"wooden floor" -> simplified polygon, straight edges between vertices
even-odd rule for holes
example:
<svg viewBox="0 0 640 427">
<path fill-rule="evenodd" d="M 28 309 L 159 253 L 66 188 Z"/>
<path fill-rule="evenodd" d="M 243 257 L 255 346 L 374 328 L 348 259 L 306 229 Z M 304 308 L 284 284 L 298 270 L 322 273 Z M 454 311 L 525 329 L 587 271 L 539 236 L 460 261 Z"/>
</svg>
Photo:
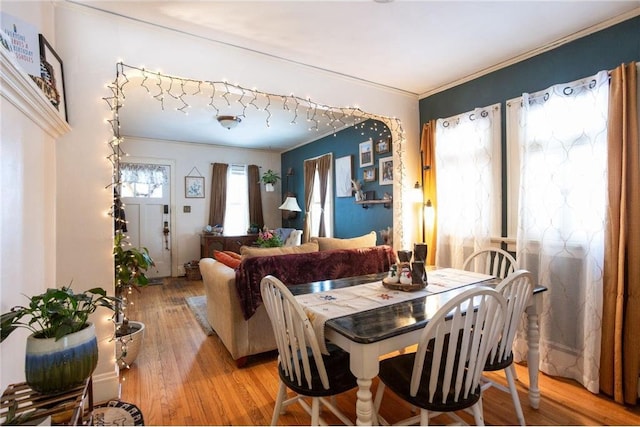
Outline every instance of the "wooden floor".
<svg viewBox="0 0 640 427">
<path fill-rule="evenodd" d="M 185 302 L 185 297 L 204 294 L 202 282 L 173 279 L 162 285 L 149 286 L 131 296 L 135 305 L 129 309 L 129 318 L 146 323 L 146 332 L 143 350 L 135 363 L 121 374 L 121 399 L 136 404 L 143 412 L 145 425 L 269 425 L 278 384 L 274 352 L 250 358 L 248 365 L 239 370 L 216 335 L 206 336 Z M 572 381 L 540 375 L 541 402 L 538 410 L 532 409 L 528 403 L 526 387 L 528 383 L 526 367 L 517 365 L 519 380 L 518 387 L 527 425 L 640 425 L 640 407 L 630 408 L 619 405 L 604 397 L 594 395 Z M 517 423 L 508 394 L 492 388 L 484 394 L 484 412 L 486 425 L 512 425 Z M 393 423 L 410 415 L 410 407 L 392 396 L 387 396 L 383 401 L 382 416 Z M 310 419 L 298 405 L 294 405 L 278 420 L 281 425 L 308 425 Z M 338 405 L 350 418 L 355 419 L 355 390 L 338 396 Z M 327 421 L 335 423 L 339 422 L 327 413 Z M 491 376 L 503 382 L 500 373 Z M 472 419 L 465 414 L 464 418 L 472 425 Z M 373 390 L 378 386 L 375 379 Z"/>
</svg>

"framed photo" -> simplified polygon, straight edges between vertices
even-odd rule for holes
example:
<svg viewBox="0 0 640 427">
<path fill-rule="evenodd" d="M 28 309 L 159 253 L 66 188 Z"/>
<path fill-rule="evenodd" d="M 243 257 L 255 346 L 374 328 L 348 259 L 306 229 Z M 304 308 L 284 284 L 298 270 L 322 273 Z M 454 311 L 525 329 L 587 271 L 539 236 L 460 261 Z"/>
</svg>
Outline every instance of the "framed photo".
<svg viewBox="0 0 640 427">
<path fill-rule="evenodd" d="M 364 169 L 363 176 L 363 181 L 366 182 L 371 182 L 375 181 L 376 177 L 375 171 L 375 167 L 370 167 L 372 168 L 368 168 Z"/>
<path fill-rule="evenodd" d="M 205 198 L 205 187 L 204 177 L 194 176 L 185 176 L 185 198 Z"/>
<path fill-rule="evenodd" d="M 42 34 L 39 34 L 40 62 L 41 74 L 47 85 L 54 90 L 44 92 L 63 118 L 68 122 L 68 116 L 67 112 L 65 88 L 64 83 L 63 62 Z"/>
<path fill-rule="evenodd" d="M 360 167 L 373 166 L 373 142 L 371 138 L 366 141 L 359 144 L 359 151 Z"/>
<path fill-rule="evenodd" d="M 391 138 L 387 138 L 385 139 L 381 139 L 376 141 L 375 146 L 375 153 L 378 154 L 382 154 L 390 152 Z"/>
<path fill-rule="evenodd" d="M 335 159 L 335 170 L 336 192 L 336 197 L 352 197 L 353 193 L 352 184 L 352 156 L 350 155 Z"/>
<path fill-rule="evenodd" d="M 389 185 L 393 183 L 393 158 L 391 156 L 379 159 L 379 166 L 380 174 L 379 185 Z"/>
</svg>

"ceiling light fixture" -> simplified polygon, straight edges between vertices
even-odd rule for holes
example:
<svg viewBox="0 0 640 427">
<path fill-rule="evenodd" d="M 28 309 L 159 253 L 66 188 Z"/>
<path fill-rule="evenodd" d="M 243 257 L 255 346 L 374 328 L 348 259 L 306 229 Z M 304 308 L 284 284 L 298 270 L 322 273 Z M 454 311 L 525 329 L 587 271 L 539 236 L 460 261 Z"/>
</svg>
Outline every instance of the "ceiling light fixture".
<svg viewBox="0 0 640 427">
<path fill-rule="evenodd" d="M 225 115 L 220 115 L 222 116 L 217 116 L 216 118 L 220 124 L 224 127 L 228 129 L 231 129 L 237 126 L 241 121 L 240 117 L 235 116 Z"/>
</svg>

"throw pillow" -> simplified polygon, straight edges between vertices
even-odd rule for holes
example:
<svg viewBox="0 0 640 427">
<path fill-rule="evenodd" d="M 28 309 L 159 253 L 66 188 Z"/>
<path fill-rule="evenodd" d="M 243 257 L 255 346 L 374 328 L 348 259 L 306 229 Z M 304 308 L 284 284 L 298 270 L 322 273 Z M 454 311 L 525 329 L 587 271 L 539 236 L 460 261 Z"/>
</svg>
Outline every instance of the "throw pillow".
<svg viewBox="0 0 640 427">
<path fill-rule="evenodd" d="M 233 257 L 225 253 L 225 252 L 214 250 L 214 259 L 215 259 L 220 262 L 233 269 L 237 268 L 241 262 L 241 260 Z"/>
<path fill-rule="evenodd" d="M 236 259 L 241 260 L 242 258 L 242 256 L 238 253 L 231 251 L 222 251 L 226 254 Z"/>
<path fill-rule="evenodd" d="M 258 248 L 260 247 L 241 246 L 240 251 L 243 258 L 249 258 L 263 256 L 294 254 L 316 252 L 318 251 L 318 243 L 310 242 L 298 246 L 278 247 Z"/>
<path fill-rule="evenodd" d="M 310 238 L 311 242 L 317 242 L 319 246 L 319 250 L 322 251 L 337 249 L 351 249 L 376 246 L 377 235 L 375 231 L 371 231 L 371 232 L 362 236 L 351 238 L 343 238 L 345 239 L 338 238 L 318 237 Z"/>
</svg>

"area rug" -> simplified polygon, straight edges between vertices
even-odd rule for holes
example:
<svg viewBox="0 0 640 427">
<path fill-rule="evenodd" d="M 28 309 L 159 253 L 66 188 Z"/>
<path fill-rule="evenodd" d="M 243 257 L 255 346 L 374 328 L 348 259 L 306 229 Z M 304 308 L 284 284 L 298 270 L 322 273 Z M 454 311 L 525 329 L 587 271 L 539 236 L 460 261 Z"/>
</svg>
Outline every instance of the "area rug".
<svg viewBox="0 0 640 427">
<path fill-rule="evenodd" d="M 133 404 L 117 400 L 113 400 L 105 404 L 94 408 L 93 413 L 93 425 L 100 426 L 143 426 L 144 424 L 143 415 L 139 408 Z"/>
<path fill-rule="evenodd" d="M 206 296 L 202 295 L 203 296 L 193 296 L 185 298 L 188 305 L 193 314 L 205 333 L 209 336 L 215 333 L 209 324 L 207 319 L 206 312 Z"/>
</svg>

